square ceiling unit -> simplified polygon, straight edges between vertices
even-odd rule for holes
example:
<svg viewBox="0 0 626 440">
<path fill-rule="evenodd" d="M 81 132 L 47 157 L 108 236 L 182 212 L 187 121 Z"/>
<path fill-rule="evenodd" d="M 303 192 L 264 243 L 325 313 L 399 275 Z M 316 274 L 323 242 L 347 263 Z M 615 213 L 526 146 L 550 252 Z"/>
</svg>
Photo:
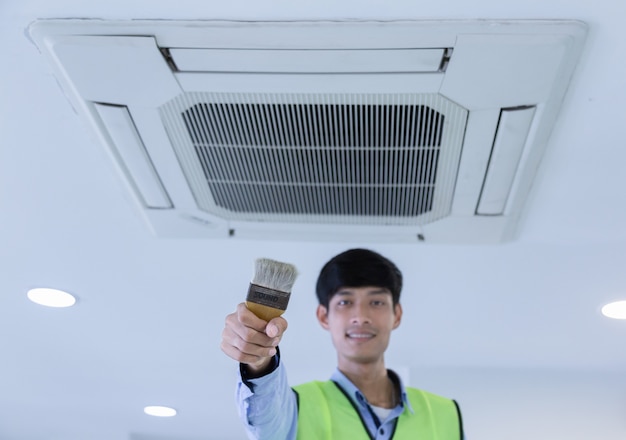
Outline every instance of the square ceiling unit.
<svg viewBox="0 0 626 440">
<path fill-rule="evenodd" d="M 107 149 L 150 228 L 161 237 L 247 237 L 316 240 L 418 241 L 461 243 L 491 243 L 514 239 L 518 219 L 587 35 L 584 23 L 573 21 L 342 21 L 298 22 L 40 20 L 29 26 L 30 37 L 49 61 L 68 100 Z"/>
</svg>

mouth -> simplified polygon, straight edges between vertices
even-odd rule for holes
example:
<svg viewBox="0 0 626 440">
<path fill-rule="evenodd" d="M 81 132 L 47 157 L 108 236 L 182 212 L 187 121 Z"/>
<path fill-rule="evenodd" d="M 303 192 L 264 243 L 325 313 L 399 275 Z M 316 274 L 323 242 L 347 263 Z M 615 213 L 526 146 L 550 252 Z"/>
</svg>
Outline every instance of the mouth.
<svg viewBox="0 0 626 440">
<path fill-rule="evenodd" d="M 351 332 L 347 332 L 346 335 L 347 338 L 352 340 L 359 341 L 364 341 L 369 340 L 375 337 L 375 334 L 367 332 L 359 332 L 353 331 Z"/>
</svg>

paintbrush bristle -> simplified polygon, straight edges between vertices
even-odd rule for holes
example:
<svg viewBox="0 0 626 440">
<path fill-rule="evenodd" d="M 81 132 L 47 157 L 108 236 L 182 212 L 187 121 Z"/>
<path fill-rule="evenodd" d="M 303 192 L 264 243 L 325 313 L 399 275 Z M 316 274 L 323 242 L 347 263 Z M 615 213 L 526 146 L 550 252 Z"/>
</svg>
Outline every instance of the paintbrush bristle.
<svg viewBox="0 0 626 440">
<path fill-rule="evenodd" d="M 255 274 L 252 283 L 264 287 L 282 292 L 290 293 L 298 274 L 296 267 L 292 264 L 281 262 L 266 258 L 258 258 L 255 263 Z"/>
</svg>

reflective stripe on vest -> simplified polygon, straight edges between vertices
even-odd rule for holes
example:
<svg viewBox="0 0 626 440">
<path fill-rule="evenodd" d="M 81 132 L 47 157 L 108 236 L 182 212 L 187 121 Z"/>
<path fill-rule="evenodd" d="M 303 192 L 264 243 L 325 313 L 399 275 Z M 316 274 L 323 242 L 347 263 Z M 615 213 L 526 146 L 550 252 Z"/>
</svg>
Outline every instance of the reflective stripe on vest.
<svg viewBox="0 0 626 440">
<path fill-rule="evenodd" d="M 364 440 L 372 438 L 353 405 L 333 381 L 314 381 L 293 387 L 298 395 L 298 417 L 297 440 Z M 392 437 L 395 440 L 408 440 L 412 439 L 429 440 L 461 440 L 460 416 L 454 401 L 415 388 L 406 388 L 408 399 L 414 411 L 413 415 L 406 407 L 397 420 L 395 432 Z"/>
</svg>

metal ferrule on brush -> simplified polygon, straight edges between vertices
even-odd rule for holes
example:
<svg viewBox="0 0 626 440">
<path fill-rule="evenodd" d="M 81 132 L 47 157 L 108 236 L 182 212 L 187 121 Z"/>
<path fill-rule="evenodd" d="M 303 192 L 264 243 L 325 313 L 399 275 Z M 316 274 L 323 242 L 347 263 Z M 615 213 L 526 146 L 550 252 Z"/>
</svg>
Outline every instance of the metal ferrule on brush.
<svg viewBox="0 0 626 440">
<path fill-rule="evenodd" d="M 290 296 L 290 292 L 283 292 L 250 283 L 250 285 L 247 296 L 246 301 L 285 311 L 286 310 Z"/>
</svg>

